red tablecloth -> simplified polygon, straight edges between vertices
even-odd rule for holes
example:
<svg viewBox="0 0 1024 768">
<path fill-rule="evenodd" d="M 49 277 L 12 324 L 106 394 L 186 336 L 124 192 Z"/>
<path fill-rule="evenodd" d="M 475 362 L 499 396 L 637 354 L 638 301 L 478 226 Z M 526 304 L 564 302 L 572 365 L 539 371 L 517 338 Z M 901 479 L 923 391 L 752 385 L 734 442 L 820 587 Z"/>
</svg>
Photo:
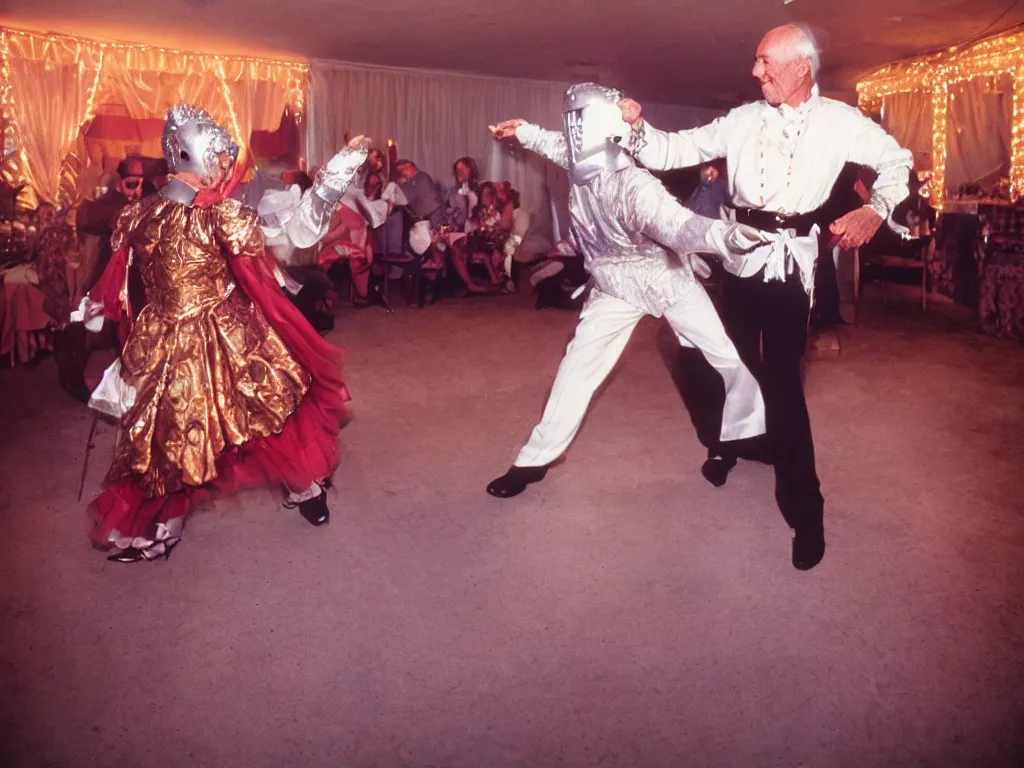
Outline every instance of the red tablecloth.
<svg viewBox="0 0 1024 768">
<path fill-rule="evenodd" d="M 50 324 L 50 318 L 43 309 L 45 294 L 33 284 L 3 280 L 3 299 L 0 303 L 0 356 L 14 353 L 14 361 L 27 362 L 35 356 L 38 346 L 35 332 L 45 329 Z"/>
</svg>

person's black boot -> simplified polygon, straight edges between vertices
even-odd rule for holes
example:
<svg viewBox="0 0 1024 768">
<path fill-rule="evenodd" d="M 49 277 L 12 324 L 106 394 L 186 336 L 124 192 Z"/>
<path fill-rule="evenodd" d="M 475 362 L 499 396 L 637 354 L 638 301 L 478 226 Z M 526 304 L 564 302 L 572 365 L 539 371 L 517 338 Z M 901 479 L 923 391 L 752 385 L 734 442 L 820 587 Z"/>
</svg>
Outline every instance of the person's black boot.
<svg viewBox="0 0 1024 768">
<path fill-rule="evenodd" d="M 547 471 L 547 466 L 535 467 L 526 467 L 512 466 L 505 474 L 491 482 L 486 489 L 488 494 L 500 498 L 509 498 L 517 495 L 526 489 L 527 485 L 537 482 L 543 479 Z"/>
<path fill-rule="evenodd" d="M 58 381 L 63 390 L 80 402 L 88 404 L 91 394 L 84 378 L 85 360 L 87 355 L 85 329 L 81 324 L 71 324 L 67 328 L 53 332 L 54 355 L 58 371 Z"/>
<path fill-rule="evenodd" d="M 823 527 L 818 526 L 810 528 L 795 530 L 792 546 L 792 565 L 799 570 L 806 571 L 816 566 L 823 558 L 825 550 L 825 543 Z"/>
<path fill-rule="evenodd" d="M 703 464 L 701 470 L 702 475 L 715 487 L 722 487 L 726 482 L 728 474 L 738 461 L 733 457 L 713 457 L 706 460 Z"/>
<path fill-rule="evenodd" d="M 540 282 L 536 287 L 536 298 L 535 309 L 542 309 L 552 307 L 557 307 L 561 296 L 561 290 L 559 282 L 556 278 L 549 278 Z"/>
<path fill-rule="evenodd" d="M 298 503 L 299 512 L 309 523 L 315 526 L 319 526 L 328 523 L 330 514 L 327 504 L 327 496 L 325 490 L 321 490 L 319 495 L 311 499 Z"/>
</svg>

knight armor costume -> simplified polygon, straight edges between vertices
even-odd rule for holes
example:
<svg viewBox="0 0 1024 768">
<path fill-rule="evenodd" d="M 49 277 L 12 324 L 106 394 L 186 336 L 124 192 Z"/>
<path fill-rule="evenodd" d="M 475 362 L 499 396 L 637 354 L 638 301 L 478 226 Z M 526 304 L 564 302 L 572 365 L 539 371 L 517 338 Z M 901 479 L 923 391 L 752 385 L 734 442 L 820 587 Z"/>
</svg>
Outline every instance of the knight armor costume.
<svg viewBox="0 0 1024 768">
<path fill-rule="evenodd" d="M 651 173 L 638 167 L 621 143 L 630 136 L 617 105 L 622 93 L 590 82 L 569 86 L 565 95 L 562 133 L 515 120 L 515 137 L 526 148 L 544 156 L 567 170 L 571 181 L 569 206 L 571 235 L 591 277 L 591 293 L 581 313 L 579 325 L 560 366 L 544 414 L 508 472 L 487 486 L 491 496 L 512 497 L 543 477 L 547 467 L 566 450 L 579 429 L 591 397 L 614 366 L 636 324 L 645 315 L 667 318 L 681 345 L 698 347 L 724 378 L 727 395 L 721 430 L 722 439 L 731 441 L 764 433 L 763 401 L 756 381 L 739 357 L 694 270 L 706 266 L 696 253 L 709 252 L 727 259 L 762 242 L 756 230 L 698 216 L 684 208 Z"/>
</svg>

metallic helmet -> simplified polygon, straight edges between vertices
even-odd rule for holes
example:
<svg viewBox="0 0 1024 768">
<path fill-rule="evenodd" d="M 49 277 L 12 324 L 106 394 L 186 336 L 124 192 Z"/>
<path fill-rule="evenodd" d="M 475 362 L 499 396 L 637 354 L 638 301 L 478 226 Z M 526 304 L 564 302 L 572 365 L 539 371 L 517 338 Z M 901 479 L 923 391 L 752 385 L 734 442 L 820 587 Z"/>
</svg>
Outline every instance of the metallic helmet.
<svg viewBox="0 0 1024 768">
<path fill-rule="evenodd" d="M 623 120 L 618 104 L 624 95 L 619 91 L 592 83 L 583 83 L 570 86 L 565 92 L 563 112 L 570 178 L 574 184 L 584 184 L 603 171 L 616 171 L 633 164 L 633 160 L 623 146 L 629 139 L 631 127 Z"/>
<path fill-rule="evenodd" d="M 226 177 L 238 155 L 238 148 L 226 130 L 216 123 L 211 115 L 202 108 L 188 104 L 178 104 L 168 110 L 162 138 L 162 146 L 170 173 L 193 173 L 204 185 L 212 185 Z"/>
</svg>

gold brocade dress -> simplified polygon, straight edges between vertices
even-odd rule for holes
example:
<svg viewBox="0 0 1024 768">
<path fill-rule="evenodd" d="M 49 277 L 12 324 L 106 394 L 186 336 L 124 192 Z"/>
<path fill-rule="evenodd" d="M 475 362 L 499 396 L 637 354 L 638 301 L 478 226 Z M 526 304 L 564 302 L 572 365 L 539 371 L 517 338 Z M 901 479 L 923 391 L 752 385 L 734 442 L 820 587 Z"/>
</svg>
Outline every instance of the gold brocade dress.
<svg viewBox="0 0 1024 768">
<path fill-rule="evenodd" d="M 227 448 L 280 433 L 287 418 L 295 411 L 310 387 L 310 376 L 294 359 L 262 314 L 234 283 L 228 257 L 261 258 L 264 244 L 256 213 L 231 198 L 209 208 L 190 207 L 154 196 L 127 207 L 118 219 L 112 249 L 129 248 L 144 285 L 146 303 L 133 326 L 121 357 L 121 377 L 135 392 L 135 401 L 122 420 L 126 435 L 106 479 L 109 484 L 131 475 L 148 498 L 210 483 L 217 477 L 216 460 Z"/>
</svg>

